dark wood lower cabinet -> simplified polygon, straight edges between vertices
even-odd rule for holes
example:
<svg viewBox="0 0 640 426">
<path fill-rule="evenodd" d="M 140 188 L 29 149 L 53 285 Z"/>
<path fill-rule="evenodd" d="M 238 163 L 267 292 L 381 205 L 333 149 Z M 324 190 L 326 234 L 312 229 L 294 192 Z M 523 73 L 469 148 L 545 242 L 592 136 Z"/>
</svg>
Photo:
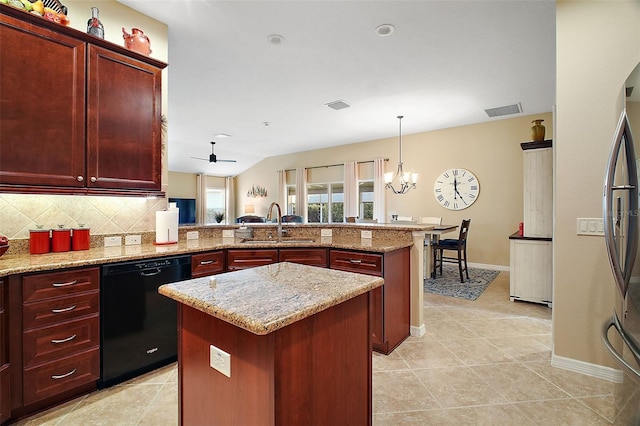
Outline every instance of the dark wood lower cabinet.
<svg viewBox="0 0 640 426">
<path fill-rule="evenodd" d="M 347 250 L 330 249 L 330 268 L 335 269 L 366 274 L 383 277 L 385 282 L 383 286 L 373 290 L 370 305 L 372 319 L 371 324 L 373 347 L 375 351 L 387 354 L 391 352 L 410 335 L 410 248 L 404 248 L 382 254 Z"/>
<path fill-rule="evenodd" d="M 328 250 L 325 248 L 281 248 L 279 251 L 279 262 L 289 262 L 321 267 L 326 268 L 328 267 L 328 258 L 327 254 Z"/>
<path fill-rule="evenodd" d="M 229 271 L 245 269 L 275 263 L 278 261 L 278 248 L 272 249 L 231 249 L 227 250 L 227 270 Z"/>
</svg>

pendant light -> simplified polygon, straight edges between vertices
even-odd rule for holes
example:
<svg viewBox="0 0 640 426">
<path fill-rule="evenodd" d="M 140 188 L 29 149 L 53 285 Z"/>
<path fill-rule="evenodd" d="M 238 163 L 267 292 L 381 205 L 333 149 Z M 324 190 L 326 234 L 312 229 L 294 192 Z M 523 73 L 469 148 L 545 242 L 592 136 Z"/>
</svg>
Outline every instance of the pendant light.
<svg viewBox="0 0 640 426">
<path fill-rule="evenodd" d="M 392 190 L 396 194 L 404 194 L 410 190 L 416 188 L 418 173 L 406 172 L 403 170 L 402 153 L 402 128 L 401 121 L 404 116 L 398 116 L 399 122 L 399 160 L 397 170 L 395 176 L 390 172 L 385 173 L 384 177 L 385 181 L 385 187 Z"/>
</svg>

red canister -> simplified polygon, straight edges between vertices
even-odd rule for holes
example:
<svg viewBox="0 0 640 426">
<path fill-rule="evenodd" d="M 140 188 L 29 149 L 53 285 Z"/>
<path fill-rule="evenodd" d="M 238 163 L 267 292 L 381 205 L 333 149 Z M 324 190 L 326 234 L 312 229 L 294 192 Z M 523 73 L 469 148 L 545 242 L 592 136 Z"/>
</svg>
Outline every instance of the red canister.
<svg viewBox="0 0 640 426">
<path fill-rule="evenodd" d="M 524 237 L 524 223 L 522 222 L 519 223 L 518 235 L 522 237 L 523 235 Z"/>
<path fill-rule="evenodd" d="M 34 230 L 30 230 L 30 235 L 29 246 L 30 254 L 42 254 L 50 252 L 50 230 L 38 229 Z"/>
<path fill-rule="evenodd" d="M 60 229 L 52 229 L 52 252 L 65 252 L 70 250 L 71 246 L 71 229 L 58 228 Z"/>
<path fill-rule="evenodd" d="M 72 250 L 76 251 L 81 250 L 88 250 L 90 247 L 90 229 L 86 228 L 74 228 L 72 231 Z"/>
</svg>

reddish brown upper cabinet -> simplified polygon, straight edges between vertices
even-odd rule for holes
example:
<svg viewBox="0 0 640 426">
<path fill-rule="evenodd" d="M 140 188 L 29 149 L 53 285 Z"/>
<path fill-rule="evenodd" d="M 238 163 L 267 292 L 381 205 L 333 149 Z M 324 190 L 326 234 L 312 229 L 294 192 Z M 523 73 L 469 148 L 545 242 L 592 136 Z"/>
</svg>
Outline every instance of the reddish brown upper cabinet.
<svg viewBox="0 0 640 426">
<path fill-rule="evenodd" d="M 10 7 L 0 4 L 0 98 L 2 112 L 0 130 L 0 192 L 79 194 L 143 195 L 161 192 L 161 71 L 167 64 L 129 51 L 119 46 Z"/>
<path fill-rule="evenodd" d="M 384 354 L 389 354 L 410 335 L 410 253 L 409 248 L 404 248 L 382 254 L 348 250 L 330 249 L 329 268 L 383 277 L 384 285 L 372 291 L 370 301 L 370 308 L 373 349 Z"/>
</svg>

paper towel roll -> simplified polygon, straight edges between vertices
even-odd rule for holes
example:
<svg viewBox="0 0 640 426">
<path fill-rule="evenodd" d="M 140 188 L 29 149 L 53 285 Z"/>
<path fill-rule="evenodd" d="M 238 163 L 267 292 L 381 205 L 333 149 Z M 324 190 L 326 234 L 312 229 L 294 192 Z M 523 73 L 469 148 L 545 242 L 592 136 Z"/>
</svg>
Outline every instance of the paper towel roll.
<svg viewBox="0 0 640 426">
<path fill-rule="evenodd" d="M 165 244 L 176 243 L 178 240 L 178 209 L 171 209 L 173 210 L 159 211 L 156 212 L 156 244 Z"/>
<path fill-rule="evenodd" d="M 170 202 L 169 205 L 168 210 L 172 210 L 177 209 L 177 203 L 175 202 Z"/>
</svg>

